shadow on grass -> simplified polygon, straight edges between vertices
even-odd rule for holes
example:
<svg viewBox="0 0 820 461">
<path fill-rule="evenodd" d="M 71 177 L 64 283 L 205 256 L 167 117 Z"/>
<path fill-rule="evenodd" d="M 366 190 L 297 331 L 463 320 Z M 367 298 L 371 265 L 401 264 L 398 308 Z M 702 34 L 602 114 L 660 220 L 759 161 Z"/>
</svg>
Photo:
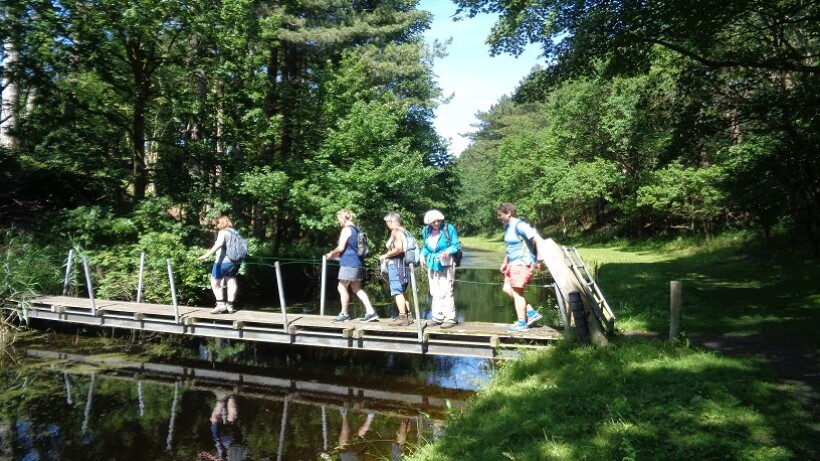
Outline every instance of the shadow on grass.
<svg viewBox="0 0 820 461">
<path fill-rule="evenodd" d="M 421 460 L 507 459 L 520 460 L 770 460 L 817 459 L 817 439 L 807 416 L 788 393 L 773 383 L 771 375 L 760 364 L 750 360 L 740 360 L 654 341 L 622 339 L 607 348 L 573 348 L 566 343 L 505 366 L 487 391 L 465 412 L 455 416 L 447 423 L 447 434 L 435 444 L 423 447 L 410 459 Z"/>
<path fill-rule="evenodd" d="M 820 371 L 816 362 L 818 347 L 815 330 L 820 323 L 820 290 L 816 282 L 820 277 L 820 262 L 794 252 L 775 254 L 732 248 L 721 249 L 657 262 L 641 263 L 611 263 L 602 265 L 597 272 L 599 283 L 618 316 L 630 319 L 631 324 L 643 329 L 665 334 L 669 327 L 669 282 L 676 279 L 683 282 L 682 330 L 689 335 L 723 336 L 754 352 L 780 351 L 785 354 L 807 355 L 805 365 Z"/>
</svg>

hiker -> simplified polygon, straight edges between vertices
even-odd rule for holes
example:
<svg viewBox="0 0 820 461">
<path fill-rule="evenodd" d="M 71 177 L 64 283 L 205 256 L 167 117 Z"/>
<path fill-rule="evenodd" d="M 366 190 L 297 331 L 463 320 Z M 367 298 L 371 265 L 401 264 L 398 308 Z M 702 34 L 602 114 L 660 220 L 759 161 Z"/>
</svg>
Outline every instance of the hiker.
<svg viewBox="0 0 820 461">
<path fill-rule="evenodd" d="M 427 268 L 430 294 L 432 298 L 431 309 L 431 319 L 427 326 L 439 326 L 444 329 L 452 328 L 457 323 L 455 305 L 453 295 L 453 286 L 456 266 L 455 255 L 459 254 L 461 247 L 455 227 L 451 224 L 444 222 L 444 215 L 439 211 L 434 209 L 427 212 L 424 217 L 425 226 L 422 231 L 423 243 L 421 265 Z"/>
<path fill-rule="evenodd" d="M 198 258 L 199 262 L 207 259 L 213 254 L 217 254 L 211 273 L 211 287 L 216 299 L 216 307 L 209 313 L 213 314 L 234 313 L 234 304 L 237 291 L 237 275 L 242 261 L 231 261 L 226 254 L 228 240 L 235 231 L 231 221 L 225 214 L 213 219 L 213 225 L 218 231 L 216 242 L 207 252 Z M 226 285 L 227 289 L 227 303 L 225 299 L 223 289 Z"/>
<path fill-rule="evenodd" d="M 506 247 L 506 255 L 500 269 L 504 276 L 503 292 L 513 298 L 517 321 L 507 328 L 507 331 L 527 331 L 531 325 L 541 319 L 542 315 L 535 310 L 527 301 L 524 296 L 524 291 L 533 274 L 536 263 L 535 248 L 544 242 L 541 236 L 527 223 L 517 218 L 516 206 L 511 203 L 503 203 L 496 208 L 497 217 L 505 227 L 503 239 Z"/>
<path fill-rule="evenodd" d="M 375 417 L 375 413 L 371 412 L 367 414 L 366 418 L 359 427 L 356 434 L 357 436 L 352 443 L 350 437 L 351 427 L 347 408 L 342 408 L 339 410 L 342 417 L 341 428 L 339 436 L 339 455 L 340 461 L 356 461 L 361 459 L 366 456 L 367 450 L 370 444 L 366 441 L 366 436 Z"/>
<path fill-rule="evenodd" d="M 410 269 L 404 262 L 405 251 L 407 240 L 404 229 L 401 224 L 400 215 L 393 210 L 384 217 L 385 224 L 391 232 L 386 244 L 387 252 L 379 256 L 380 263 L 386 264 L 391 295 L 394 296 L 399 316 L 388 324 L 392 326 L 407 326 L 414 323 L 410 310 L 409 300 L 405 296 L 406 289 L 410 279 Z"/>
<path fill-rule="evenodd" d="M 339 226 L 342 227 L 337 246 L 326 254 L 327 259 L 339 259 L 340 266 L 337 287 L 341 302 L 341 312 L 333 319 L 334 323 L 344 322 L 350 320 L 349 307 L 350 298 L 349 289 L 364 303 L 366 314 L 358 320 L 363 322 L 378 321 L 378 317 L 371 303 L 367 294 L 362 287 L 365 274 L 365 265 L 360 251 L 360 239 L 361 233 L 359 229 L 354 223 L 355 214 L 350 209 L 341 209 L 336 214 Z"/>
<path fill-rule="evenodd" d="M 197 460 L 209 461 L 213 460 L 226 461 L 240 461 L 245 460 L 248 454 L 248 447 L 245 442 L 238 423 L 238 415 L 236 397 L 221 391 L 215 391 L 216 402 L 209 419 L 212 438 L 215 445 L 216 455 L 201 451 L 197 456 Z"/>
</svg>

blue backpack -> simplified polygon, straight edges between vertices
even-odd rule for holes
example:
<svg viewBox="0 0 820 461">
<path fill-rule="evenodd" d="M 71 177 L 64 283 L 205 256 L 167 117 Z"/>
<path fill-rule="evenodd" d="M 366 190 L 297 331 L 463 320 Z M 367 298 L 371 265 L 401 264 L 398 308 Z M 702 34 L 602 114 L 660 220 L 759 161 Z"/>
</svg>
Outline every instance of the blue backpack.
<svg viewBox="0 0 820 461">
<path fill-rule="evenodd" d="M 239 263 L 245 260 L 248 256 L 247 247 L 247 243 L 243 237 L 239 233 L 239 232 L 232 228 L 228 228 L 229 233 L 225 243 L 226 257 L 235 263 Z"/>
</svg>

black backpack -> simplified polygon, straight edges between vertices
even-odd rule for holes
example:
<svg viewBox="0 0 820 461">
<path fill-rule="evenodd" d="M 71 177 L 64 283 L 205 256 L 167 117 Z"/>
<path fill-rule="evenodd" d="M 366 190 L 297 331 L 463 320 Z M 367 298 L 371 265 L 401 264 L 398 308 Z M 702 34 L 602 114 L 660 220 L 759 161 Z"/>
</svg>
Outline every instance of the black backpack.
<svg viewBox="0 0 820 461">
<path fill-rule="evenodd" d="M 369 246 L 369 239 L 366 233 L 362 231 L 357 227 L 353 226 L 358 232 L 358 243 L 356 251 L 357 257 L 364 258 L 368 256 L 370 251 Z"/>
<path fill-rule="evenodd" d="M 225 254 L 228 259 L 235 263 L 239 263 L 245 260 L 248 254 L 247 249 L 247 243 L 243 237 L 239 233 L 239 232 L 232 228 L 226 228 L 229 232 L 225 244 L 226 253 Z"/>
</svg>

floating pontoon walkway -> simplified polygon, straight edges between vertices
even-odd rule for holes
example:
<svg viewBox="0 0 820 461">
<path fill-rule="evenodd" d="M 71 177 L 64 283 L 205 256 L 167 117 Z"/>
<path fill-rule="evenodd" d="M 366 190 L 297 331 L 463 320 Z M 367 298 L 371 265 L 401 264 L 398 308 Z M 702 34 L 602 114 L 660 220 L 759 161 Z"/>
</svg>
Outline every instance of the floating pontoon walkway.
<svg viewBox="0 0 820 461">
<path fill-rule="evenodd" d="M 231 314 L 210 314 L 210 308 L 163 305 L 61 296 L 37 296 L 18 301 L 25 307 L 29 318 L 49 321 L 185 335 L 307 346 L 417 354 L 496 358 L 517 358 L 521 349 L 540 348 L 563 337 L 562 333 L 552 328 L 541 326 L 532 327 L 528 332 L 505 332 L 506 324 L 471 322 L 461 323 L 449 330 L 417 323 L 404 327 L 387 326 L 388 319 L 365 323 L 354 320 L 342 323 L 333 323 L 331 316 L 239 310 Z"/>
</svg>

